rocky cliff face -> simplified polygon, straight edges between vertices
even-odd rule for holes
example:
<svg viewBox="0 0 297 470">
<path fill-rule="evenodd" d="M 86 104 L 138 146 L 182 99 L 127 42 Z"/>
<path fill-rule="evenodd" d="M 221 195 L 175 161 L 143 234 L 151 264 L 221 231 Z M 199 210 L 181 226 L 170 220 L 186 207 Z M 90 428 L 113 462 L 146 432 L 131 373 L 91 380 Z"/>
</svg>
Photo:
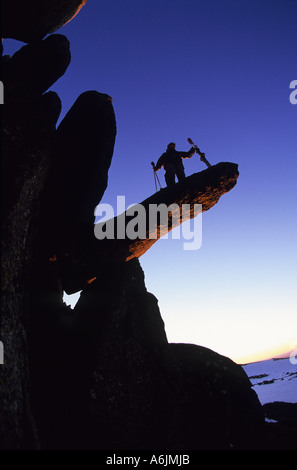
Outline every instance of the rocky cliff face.
<svg viewBox="0 0 297 470">
<path fill-rule="evenodd" d="M 243 370 L 227 358 L 199 346 L 168 343 L 156 298 L 146 290 L 144 276 L 138 259 L 151 245 L 147 237 L 138 244 L 125 240 L 123 245 L 114 241 L 111 251 L 94 237 L 93 210 L 106 190 L 108 170 L 111 161 L 116 132 L 115 118 L 110 97 L 95 91 L 82 93 L 57 129 L 56 124 L 61 108 L 60 98 L 46 89 L 66 71 L 70 59 L 69 42 L 62 35 L 53 35 L 42 41 L 44 35 L 73 15 L 82 2 L 57 2 L 41 1 L 42 17 L 36 9 L 33 24 L 26 31 L 6 13 L 4 20 L 7 36 L 30 42 L 11 58 L 2 57 L 2 79 L 5 83 L 5 101 L 2 126 L 2 258 L 1 339 L 4 343 L 5 364 L 1 366 L 1 382 L 0 439 L 2 449 L 210 449 L 255 448 L 263 426 L 262 409 Z M 144 206 L 154 201 L 202 203 L 205 210 L 210 209 L 223 194 L 233 188 L 238 176 L 237 165 L 224 163 L 188 178 L 186 184 L 161 192 L 144 202 Z M 80 299 L 74 310 L 69 309 L 62 301 L 63 291 L 68 286 L 70 291 L 84 288 Z M 19 79 L 28 60 L 34 71 L 34 80 L 30 87 Z M 79 210 L 79 215 L 73 223 L 72 208 L 75 204 Z M 86 283 L 91 276 L 97 278 L 90 284 Z M 25 3 L 34 6 L 35 1 Z"/>
<path fill-rule="evenodd" d="M 65 71 L 70 59 L 69 44 L 66 38 L 58 36 L 41 43 L 37 46 L 26 46 L 11 59 L 1 57 L 2 80 L 5 84 L 5 104 L 2 108 L 1 148 L 2 152 L 1 195 L 2 230 L 1 247 L 2 274 L 1 279 L 1 341 L 3 337 L 5 356 L 5 365 L 1 367 L 1 423 L 2 445 L 19 447 L 37 441 L 30 403 L 30 389 L 28 355 L 28 324 L 30 320 L 26 306 L 31 287 L 30 275 L 35 256 L 35 244 L 39 237 L 38 221 L 44 184 L 46 180 L 56 133 L 55 127 L 61 108 L 60 98 L 54 93 L 43 93 Z M 28 89 L 22 79 L 26 75 L 24 67 L 29 65 L 24 58 L 33 61 L 36 69 L 43 50 L 45 55 L 57 56 L 57 62 L 52 61 L 51 78 L 44 76 L 41 70 L 39 74 L 38 86 Z"/>
<path fill-rule="evenodd" d="M 34 412 L 42 444 L 46 448 L 137 449 L 143 450 L 158 449 L 226 449 L 256 447 L 263 416 L 259 403 L 242 368 L 230 360 L 202 347 L 185 344 L 168 344 L 156 297 L 146 291 L 143 272 L 137 260 L 107 265 L 104 278 L 95 281 L 84 290 L 73 312 L 62 310 L 55 326 L 52 309 L 46 319 L 39 319 L 38 336 L 32 352 L 32 379 L 34 386 Z"/>
<path fill-rule="evenodd" d="M 2 0 L 2 13 L 4 20 L 2 24 L 2 37 L 7 38 L 12 38 L 26 42 L 31 42 L 43 39 L 46 35 L 54 32 L 73 18 L 86 3 L 88 0 L 27 0 L 20 2 L 17 0 Z"/>
</svg>

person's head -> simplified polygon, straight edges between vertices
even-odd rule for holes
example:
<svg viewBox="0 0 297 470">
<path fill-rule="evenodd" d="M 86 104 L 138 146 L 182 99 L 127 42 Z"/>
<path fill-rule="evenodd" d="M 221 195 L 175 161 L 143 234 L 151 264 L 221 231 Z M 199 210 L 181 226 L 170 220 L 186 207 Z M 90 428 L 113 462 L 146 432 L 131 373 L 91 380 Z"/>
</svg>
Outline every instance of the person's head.
<svg viewBox="0 0 297 470">
<path fill-rule="evenodd" d="M 167 146 L 167 150 L 171 149 L 175 149 L 176 144 L 173 142 L 169 143 Z"/>
</svg>

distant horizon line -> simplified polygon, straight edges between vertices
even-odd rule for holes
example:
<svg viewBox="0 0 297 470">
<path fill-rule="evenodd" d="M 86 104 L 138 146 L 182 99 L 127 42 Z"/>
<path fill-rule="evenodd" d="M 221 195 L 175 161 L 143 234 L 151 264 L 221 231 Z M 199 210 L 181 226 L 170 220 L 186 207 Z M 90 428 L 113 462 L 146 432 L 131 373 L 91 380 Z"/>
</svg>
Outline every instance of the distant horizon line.
<svg viewBox="0 0 297 470">
<path fill-rule="evenodd" d="M 295 353 L 295 360 L 297 361 L 296 356 L 297 358 L 297 352 L 296 348 L 292 348 L 291 350 L 275 355 L 268 355 L 266 358 L 264 353 L 263 355 L 262 353 L 263 358 L 259 359 L 249 360 L 247 362 L 245 361 L 235 361 L 242 366 L 255 363 L 268 361 L 271 360 L 275 360 L 288 359 L 291 357 L 292 353 Z"/>
</svg>

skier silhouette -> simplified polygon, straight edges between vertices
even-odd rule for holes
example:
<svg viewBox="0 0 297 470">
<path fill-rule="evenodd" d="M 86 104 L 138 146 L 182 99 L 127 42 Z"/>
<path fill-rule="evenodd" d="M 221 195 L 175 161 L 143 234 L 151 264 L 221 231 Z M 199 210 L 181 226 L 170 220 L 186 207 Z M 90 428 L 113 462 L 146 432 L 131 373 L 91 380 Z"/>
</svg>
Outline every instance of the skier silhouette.
<svg viewBox="0 0 297 470">
<path fill-rule="evenodd" d="M 153 169 L 154 171 L 158 171 L 160 168 L 164 167 L 165 173 L 165 179 L 167 186 L 171 186 L 175 184 L 175 175 L 179 182 L 185 179 L 185 173 L 183 164 L 182 160 L 185 158 L 189 159 L 193 156 L 195 152 L 195 148 L 193 147 L 187 152 L 182 151 L 178 151 L 175 149 L 176 145 L 174 142 L 168 144 L 166 152 L 161 155 Z"/>
</svg>

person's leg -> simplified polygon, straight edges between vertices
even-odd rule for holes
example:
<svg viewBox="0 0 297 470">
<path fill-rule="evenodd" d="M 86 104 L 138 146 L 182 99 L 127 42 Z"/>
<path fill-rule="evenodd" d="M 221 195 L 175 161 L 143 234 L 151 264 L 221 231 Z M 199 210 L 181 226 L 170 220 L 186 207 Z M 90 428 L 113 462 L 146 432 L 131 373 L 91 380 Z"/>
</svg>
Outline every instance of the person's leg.
<svg viewBox="0 0 297 470">
<path fill-rule="evenodd" d="M 166 168 L 165 179 L 167 186 L 171 186 L 175 184 L 175 169 L 173 165 L 167 165 Z"/>
<path fill-rule="evenodd" d="M 181 166 L 177 166 L 175 171 L 179 182 L 185 179 L 186 178 L 184 168 Z"/>
</svg>

